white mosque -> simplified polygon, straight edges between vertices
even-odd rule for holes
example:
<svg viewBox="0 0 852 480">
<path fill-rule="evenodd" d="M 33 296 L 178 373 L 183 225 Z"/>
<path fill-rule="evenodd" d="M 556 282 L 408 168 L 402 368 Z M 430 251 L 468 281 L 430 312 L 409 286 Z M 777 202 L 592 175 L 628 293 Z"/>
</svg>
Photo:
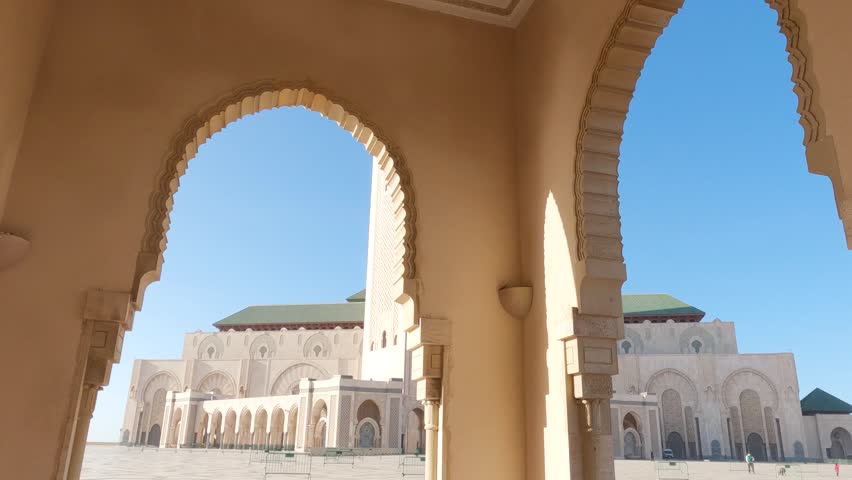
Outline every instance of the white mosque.
<svg viewBox="0 0 852 480">
<path fill-rule="evenodd" d="M 397 287 L 400 240 L 394 227 L 400 220 L 388 189 L 375 187 L 383 184 L 381 169 L 373 168 L 366 289 L 336 304 L 251 306 L 213 324 L 218 331 L 187 333 L 181 358 L 176 360 L 135 360 L 121 436 L 122 442 L 167 447 L 312 449 L 326 447 L 385 448 L 413 452 L 424 448 L 424 409 L 418 401 L 402 319 L 414 316 L 390 294 Z M 613 380 L 615 393 L 610 403 L 614 455 L 623 458 L 661 458 L 665 449 L 677 458 L 705 459 L 742 458 L 749 451 L 759 460 L 849 458 L 852 454 L 852 406 L 818 389 L 801 400 L 794 358 L 791 353 L 751 354 L 738 352 L 734 323 L 717 320 L 703 322 L 704 312 L 667 294 L 623 295 L 625 338 L 619 342 L 619 373 Z M 602 360 L 611 364 L 609 349 Z"/>
<path fill-rule="evenodd" d="M 251 306 L 213 324 L 219 331 L 187 333 L 181 360 L 135 360 L 121 441 L 165 447 L 310 449 L 326 447 L 383 448 L 414 452 L 423 450 L 423 408 L 414 398 L 411 379 L 405 374 L 406 355 L 398 332 L 383 330 L 371 339 L 364 331 L 366 290 L 336 304 Z M 662 458 L 664 449 L 670 449 L 675 458 L 704 459 L 743 458 L 748 451 L 760 461 L 852 458 L 852 406 L 818 389 L 800 401 L 793 354 L 739 354 L 733 322 L 701 322 L 705 313 L 668 295 L 624 295 L 625 338 L 620 342 L 619 373 L 614 380 L 615 395 L 610 403 L 615 457 L 634 459 Z M 363 376 L 364 353 L 382 355 L 382 364 L 401 375 L 376 378 Z"/>
</svg>

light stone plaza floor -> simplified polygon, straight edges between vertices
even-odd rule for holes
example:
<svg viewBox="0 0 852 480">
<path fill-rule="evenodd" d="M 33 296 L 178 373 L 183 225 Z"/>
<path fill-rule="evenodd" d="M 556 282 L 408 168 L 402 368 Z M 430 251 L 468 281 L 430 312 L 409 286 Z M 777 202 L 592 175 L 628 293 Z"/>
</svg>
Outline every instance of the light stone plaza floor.
<svg viewBox="0 0 852 480">
<path fill-rule="evenodd" d="M 230 451 L 205 450 L 131 449 L 122 446 L 88 445 L 81 478 L 85 480 L 251 480 L 263 480 L 264 468 L 262 464 L 249 462 L 250 453 Z M 402 479 L 398 456 L 358 459 L 353 465 L 324 465 L 321 457 L 313 458 L 311 478 L 317 480 L 350 479 L 369 480 Z M 733 464 L 718 462 L 687 462 L 688 478 L 696 480 L 711 479 L 727 480 L 755 478 L 776 478 L 776 464 L 756 464 L 756 475 L 747 474 L 745 463 Z M 617 480 L 656 480 L 655 464 L 649 461 L 636 461 L 616 460 L 615 464 Z M 802 473 L 789 472 L 785 478 L 834 478 L 833 465 L 825 464 L 806 466 Z M 841 465 L 840 479 L 852 479 L 852 465 Z M 269 478 L 306 478 L 306 476 L 287 476 L 277 475 Z M 423 476 L 406 476 L 414 480 Z M 671 476 L 667 478 L 686 478 L 682 476 Z"/>
</svg>

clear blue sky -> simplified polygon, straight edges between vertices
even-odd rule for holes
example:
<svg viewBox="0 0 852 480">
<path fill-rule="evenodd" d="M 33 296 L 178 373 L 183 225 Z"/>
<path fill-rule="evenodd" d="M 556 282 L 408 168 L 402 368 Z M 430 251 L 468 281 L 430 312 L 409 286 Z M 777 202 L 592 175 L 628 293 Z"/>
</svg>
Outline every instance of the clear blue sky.
<svg viewBox="0 0 852 480">
<path fill-rule="evenodd" d="M 625 128 L 621 169 L 622 217 L 628 275 L 625 293 L 668 292 L 708 312 L 707 317 L 737 322 L 740 352 L 794 352 L 802 396 L 817 385 L 852 403 L 852 373 L 832 367 L 846 354 L 852 334 L 852 254 L 846 250 L 828 179 L 808 174 L 783 36 L 778 31 L 775 13 L 761 0 L 689 0 L 659 41 L 642 74 Z M 261 113 L 230 126 L 205 145 L 183 178 L 176 200 L 162 280 L 148 288 L 144 307 L 125 343 L 122 362 L 114 367 L 111 383 L 100 395 L 89 438 L 94 441 L 117 441 L 134 358 L 179 358 L 183 333 L 210 328 L 213 322 L 250 304 L 336 302 L 364 287 L 368 221 L 370 160 L 359 143 L 332 123 L 304 109 L 283 109 Z"/>
</svg>

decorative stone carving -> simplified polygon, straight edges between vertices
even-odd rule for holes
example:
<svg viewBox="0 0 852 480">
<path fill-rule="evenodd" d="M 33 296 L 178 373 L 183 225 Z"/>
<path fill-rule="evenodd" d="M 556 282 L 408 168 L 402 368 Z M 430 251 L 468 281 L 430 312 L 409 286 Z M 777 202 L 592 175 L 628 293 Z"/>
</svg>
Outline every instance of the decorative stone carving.
<svg viewBox="0 0 852 480">
<path fill-rule="evenodd" d="M 743 368 L 735 371 L 728 375 L 722 385 L 721 390 L 721 394 L 724 405 L 728 410 L 733 406 L 738 406 L 740 402 L 740 394 L 745 390 L 752 390 L 757 393 L 765 405 L 771 407 L 773 411 L 778 411 L 779 396 L 776 388 L 768 376 L 752 368 Z"/>
<path fill-rule="evenodd" d="M 578 399 L 607 399 L 611 398 L 613 392 L 611 375 L 607 374 L 579 374 L 573 375 L 574 393 L 574 397 Z"/>
</svg>

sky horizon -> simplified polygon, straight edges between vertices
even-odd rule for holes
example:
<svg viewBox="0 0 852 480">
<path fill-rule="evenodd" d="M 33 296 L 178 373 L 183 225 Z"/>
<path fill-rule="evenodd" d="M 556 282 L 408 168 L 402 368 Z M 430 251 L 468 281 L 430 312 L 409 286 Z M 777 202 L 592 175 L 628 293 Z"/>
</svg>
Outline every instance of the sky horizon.
<svg viewBox="0 0 852 480">
<path fill-rule="evenodd" d="M 833 360 L 847 352 L 852 314 L 852 291 L 847 280 L 852 264 L 828 178 L 808 173 L 784 36 L 779 33 L 776 14 L 761 0 L 686 1 L 649 56 L 629 110 L 621 151 L 619 186 L 627 279 L 623 293 L 667 293 L 706 312 L 705 323 L 716 319 L 735 322 L 740 353 L 794 353 L 802 398 L 816 386 L 852 404 L 852 375 L 833 367 Z M 357 141 L 331 121 L 303 108 L 280 108 L 249 116 L 227 127 L 199 149 L 177 191 L 161 280 L 147 287 L 144 309 L 135 315 L 134 330 L 127 335 L 121 363 L 114 365 L 111 382 L 99 395 L 88 441 L 118 441 L 134 359 L 179 359 L 185 333 L 214 330 L 212 323 L 250 305 L 339 302 L 365 287 L 371 158 Z"/>
</svg>

